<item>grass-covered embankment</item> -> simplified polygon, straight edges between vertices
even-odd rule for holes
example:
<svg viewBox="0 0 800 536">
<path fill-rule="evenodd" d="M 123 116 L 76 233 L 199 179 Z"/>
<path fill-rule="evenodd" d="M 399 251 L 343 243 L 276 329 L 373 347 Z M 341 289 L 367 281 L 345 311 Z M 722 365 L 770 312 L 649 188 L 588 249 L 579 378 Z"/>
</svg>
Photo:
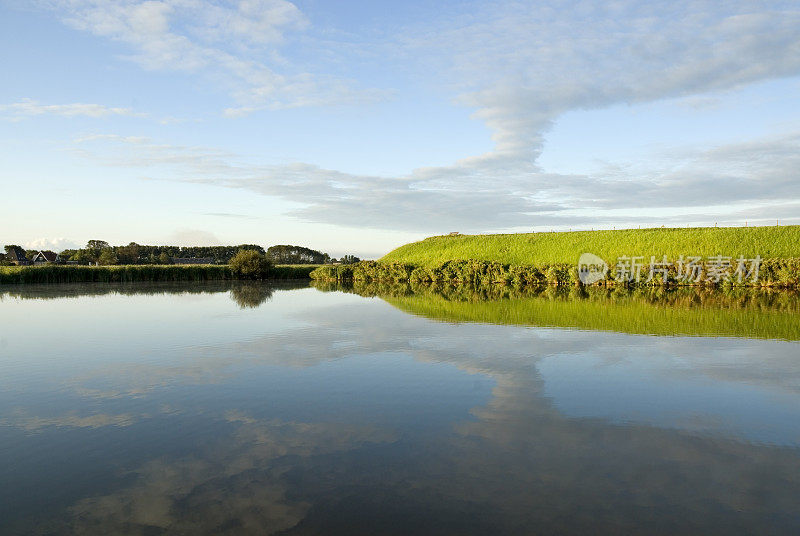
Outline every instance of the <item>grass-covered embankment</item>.
<svg viewBox="0 0 800 536">
<path fill-rule="evenodd" d="M 447 236 L 434 237 L 398 248 L 378 261 L 361 262 L 352 265 L 324 266 L 312 272 L 311 277 L 318 280 L 391 281 L 408 281 L 448 283 L 534 285 L 579 285 L 578 260 L 583 253 L 592 253 L 602 258 L 608 267 L 605 277 L 597 284 L 610 285 L 622 283 L 628 286 L 681 286 L 686 285 L 721 286 L 768 286 L 794 288 L 800 286 L 800 226 L 789 227 L 670 229 L 659 229 L 503 235 Z M 623 257 L 638 257 L 625 276 L 618 270 L 617 263 Z M 694 270 L 686 267 L 691 256 L 698 260 Z M 752 268 L 751 259 L 760 258 L 757 275 Z M 724 266 L 713 258 L 726 258 Z"/>
<path fill-rule="evenodd" d="M 239 279 L 228 265 L 134 265 L 90 266 L 46 265 L 42 266 L 0 267 L 0 284 L 70 283 L 107 282 L 179 282 L 229 280 Z M 269 268 L 266 279 L 306 279 L 315 266 L 282 265 Z"/>
<path fill-rule="evenodd" d="M 592 253 L 612 263 L 621 256 L 642 256 L 648 259 L 653 255 L 660 259 L 664 254 L 670 259 L 693 255 L 707 257 L 718 255 L 753 258 L 757 255 L 764 259 L 781 259 L 800 257 L 800 225 L 777 227 L 693 228 L 668 228 L 536 233 L 479 235 L 435 236 L 399 247 L 379 260 L 383 263 L 401 263 L 430 268 L 454 260 L 479 260 L 510 265 L 576 264 L 581 253 Z"/>
</svg>

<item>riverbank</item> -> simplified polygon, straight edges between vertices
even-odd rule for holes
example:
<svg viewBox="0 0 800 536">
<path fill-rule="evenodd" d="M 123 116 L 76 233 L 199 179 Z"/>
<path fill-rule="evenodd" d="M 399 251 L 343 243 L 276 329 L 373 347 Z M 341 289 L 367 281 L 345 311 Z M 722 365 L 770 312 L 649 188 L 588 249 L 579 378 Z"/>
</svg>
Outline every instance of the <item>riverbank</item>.
<svg viewBox="0 0 800 536">
<path fill-rule="evenodd" d="M 583 286 L 577 262 L 570 264 L 511 265 L 477 260 L 453 260 L 431 267 L 421 266 L 408 263 L 388 263 L 381 261 L 364 261 L 350 265 L 325 265 L 311 272 L 310 277 L 316 280 L 331 281 L 457 283 L 481 286 L 497 284 L 519 286 L 561 285 L 572 286 Z M 752 262 L 744 263 L 740 275 L 737 261 L 733 258 L 725 268 L 705 263 L 700 265 L 696 272 L 687 277 L 686 268 L 677 262 L 656 265 L 644 264 L 627 267 L 625 273 L 621 274 L 617 266 L 611 264 L 601 279 L 591 284 L 595 286 L 625 286 L 629 287 L 652 286 L 699 286 L 706 287 L 729 286 L 789 288 L 800 288 L 800 258 L 782 259 L 759 259 L 757 270 L 753 269 Z"/>
<path fill-rule="evenodd" d="M 479 285 L 503 284 L 524 285 L 673 286 L 739 286 L 796 288 L 800 285 L 800 225 L 779 227 L 633 229 L 614 231 L 589 231 L 488 235 L 460 235 L 436 236 L 399 247 L 377 261 L 360 262 L 352 265 L 324 266 L 313 271 L 310 276 L 317 280 L 457 283 Z"/>
<path fill-rule="evenodd" d="M 228 265 L 135 265 L 91 266 L 44 265 L 46 266 L 22 266 L 0 267 L 0 284 L 74 283 L 105 282 L 176 282 L 233 280 L 237 279 Z M 310 274 L 318 266 L 308 265 L 279 265 L 270 268 L 266 280 L 308 279 Z"/>
</svg>

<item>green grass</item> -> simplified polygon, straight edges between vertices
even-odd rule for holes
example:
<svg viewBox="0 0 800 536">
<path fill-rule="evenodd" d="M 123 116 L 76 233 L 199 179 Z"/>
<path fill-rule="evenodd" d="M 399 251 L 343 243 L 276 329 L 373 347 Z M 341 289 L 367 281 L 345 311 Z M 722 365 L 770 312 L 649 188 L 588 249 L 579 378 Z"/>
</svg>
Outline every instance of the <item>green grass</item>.
<svg viewBox="0 0 800 536">
<path fill-rule="evenodd" d="M 228 265 L 135 265 L 89 266 L 46 265 L 44 266 L 0 267 L 0 284 L 72 283 L 95 282 L 133 282 L 137 281 L 160 282 L 229 280 L 235 279 Z M 301 279 L 308 278 L 310 273 L 317 266 L 287 265 L 271 267 L 268 279 Z"/>
<path fill-rule="evenodd" d="M 745 291 L 728 293 L 695 291 L 690 289 L 664 292 L 618 292 L 601 289 L 560 291 L 551 288 L 539 293 L 520 294 L 513 291 L 507 296 L 489 299 L 480 291 L 453 287 L 434 290 L 415 289 L 415 293 L 405 294 L 392 289 L 374 294 L 392 305 L 411 314 L 447 322 L 471 322 L 567 328 L 641 334 L 687 336 L 719 336 L 792 340 L 800 340 L 800 299 L 796 293 Z"/>
<path fill-rule="evenodd" d="M 692 255 L 707 257 L 717 255 L 755 257 L 778 259 L 800 257 L 800 225 L 779 227 L 678 228 L 635 229 L 612 231 L 587 231 L 544 233 L 438 236 L 401 246 L 379 260 L 384 263 L 404 263 L 427 268 L 438 266 L 447 261 L 474 259 L 512 265 L 553 264 L 564 263 L 575 264 L 582 253 L 594 253 L 612 264 L 621 256 L 644 256 L 648 262 L 652 254 L 660 260 L 665 253 L 670 260 Z"/>
</svg>

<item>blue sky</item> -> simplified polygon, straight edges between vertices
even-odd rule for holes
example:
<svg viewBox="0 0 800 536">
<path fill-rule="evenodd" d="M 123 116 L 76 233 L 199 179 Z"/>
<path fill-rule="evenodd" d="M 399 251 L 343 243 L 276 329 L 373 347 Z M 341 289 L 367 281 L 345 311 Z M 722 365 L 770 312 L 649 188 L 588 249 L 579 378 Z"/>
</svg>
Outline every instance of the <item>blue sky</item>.
<svg viewBox="0 0 800 536">
<path fill-rule="evenodd" d="M 800 223 L 800 6 L 795 2 L 444 2 L 135 0 L 0 1 L 0 54 L 5 79 L 0 88 L 0 168 L 4 205 L 0 243 L 61 249 L 101 238 L 116 244 L 298 243 L 331 253 L 376 257 L 405 242 L 450 231 L 481 232 L 624 227 Z"/>
</svg>

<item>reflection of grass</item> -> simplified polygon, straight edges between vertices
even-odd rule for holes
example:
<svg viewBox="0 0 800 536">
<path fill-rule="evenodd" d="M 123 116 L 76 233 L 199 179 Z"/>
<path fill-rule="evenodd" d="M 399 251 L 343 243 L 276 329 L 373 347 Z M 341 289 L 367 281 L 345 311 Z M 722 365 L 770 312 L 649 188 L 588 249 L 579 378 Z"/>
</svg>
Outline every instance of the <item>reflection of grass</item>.
<svg viewBox="0 0 800 536">
<path fill-rule="evenodd" d="M 562 327 L 592 330 L 614 331 L 637 334 L 705 336 L 721 336 L 800 340 L 800 299 L 796 293 L 755 291 L 742 289 L 726 292 L 683 289 L 673 291 L 657 290 L 634 291 L 597 289 L 560 291 L 551 287 L 543 289 L 522 291 L 502 286 L 496 291 L 466 287 L 420 287 L 402 286 L 382 287 L 374 285 L 355 286 L 353 291 L 367 295 L 377 295 L 392 305 L 412 314 L 443 321 Z"/>
<path fill-rule="evenodd" d="M 613 231 L 594 231 L 489 235 L 437 236 L 402 246 L 383 257 L 380 261 L 388 263 L 396 262 L 431 268 L 450 260 L 465 259 L 483 260 L 515 265 L 575 263 L 583 252 L 591 252 L 611 262 L 623 255 L 660 256 L 666 254 L 671 260 L 683 255 L 697 255 L 706 257 L 716 255 L 743 256 L 751 258 L 758 254 L 763 258 L 787 258 L 800 256 L 800 226 L 781 226 L 783 227 L 637 229 Z"/>
</svg>

